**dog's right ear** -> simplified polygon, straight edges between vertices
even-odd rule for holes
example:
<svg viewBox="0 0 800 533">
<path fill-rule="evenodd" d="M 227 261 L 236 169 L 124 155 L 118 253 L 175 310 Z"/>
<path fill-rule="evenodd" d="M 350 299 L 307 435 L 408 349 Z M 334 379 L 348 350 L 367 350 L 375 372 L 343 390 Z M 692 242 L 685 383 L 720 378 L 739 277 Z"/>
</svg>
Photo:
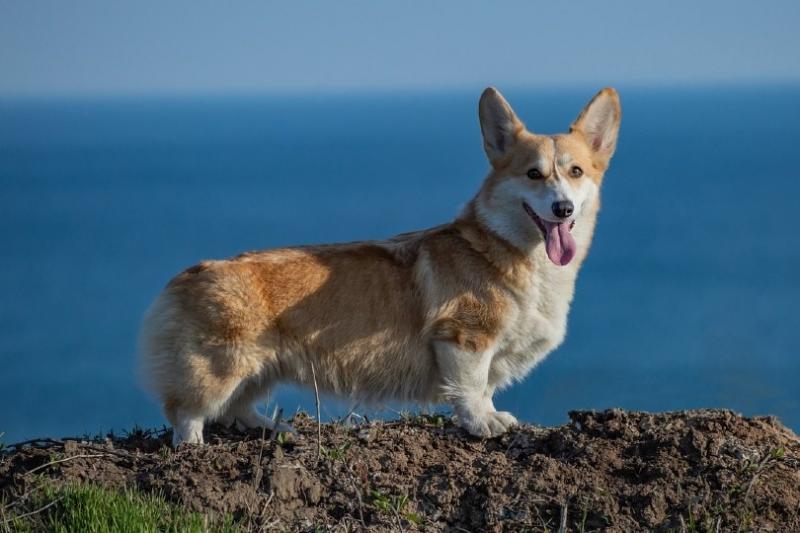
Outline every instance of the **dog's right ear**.
<svg viewBox="0 0 800 533">
<path fill-rule="evenodd" d="M 613 88 L 607 87 L 596 94 L 583 110 L 571 127 L 569 132 L 578 131 L 586 141 L 592 151 L 596 164 L 605 170 L 615 150 L 621 117 L 621 109 L 619 95 Z"/>
<path fill-rule="evenodd" d="M 496 167 L 509 152 L 515 141 L 518 134 L 524 129 L 524 125 L 518 118 L 511 107 L 498 90 L 493 87 L 488 87 L 481 95 L 479 106 L 479 116 L 485 151 L 490 162 Z"/>
</svg>

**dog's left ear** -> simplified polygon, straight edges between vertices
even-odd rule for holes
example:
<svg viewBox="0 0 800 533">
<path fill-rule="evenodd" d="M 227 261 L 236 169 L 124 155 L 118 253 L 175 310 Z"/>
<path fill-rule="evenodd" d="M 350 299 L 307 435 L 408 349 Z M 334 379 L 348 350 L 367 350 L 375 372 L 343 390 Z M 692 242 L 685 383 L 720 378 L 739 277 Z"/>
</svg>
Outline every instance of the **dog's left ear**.
<svg viewBox="0 0 800 533">
<path fill-rule="evenodd" d="M 594 154 L 595 162 L 605 169 L 614 153 L 621 119 L 621 108 L 618 93 L 612 88 L 607 87 L 600 91 L 587 105 L 570 128 L 570 132 L 580 132 Z"/>
<path fill-rule="evenodd" d="M 501 164 L 501 160 L 508 154 L 510 149 L 515 142 L 517 135 L 524 129 L 524 125 L 518 118 L 511 107 L 499 91 L 493 87 L 489 87 L 482 93 L 479 104 L 479 118 L 486 154 L 492 165 L 496 167 Z"/>
</svg>

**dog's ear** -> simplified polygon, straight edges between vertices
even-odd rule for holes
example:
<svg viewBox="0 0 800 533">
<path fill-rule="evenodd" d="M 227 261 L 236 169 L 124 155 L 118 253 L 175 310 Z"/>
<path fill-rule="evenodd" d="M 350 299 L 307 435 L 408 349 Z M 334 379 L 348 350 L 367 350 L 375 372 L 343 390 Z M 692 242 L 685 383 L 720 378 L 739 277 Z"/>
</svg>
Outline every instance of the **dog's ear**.
<svg viewBox="0 0 800 533">
<path fill-rule="evenodd" d="M 498 90 L 490 86 L 482 93 L 479 104 L 479 117 L 484 144 L 484 148 L 491 163 L 495 165 L 507 154 L 514 143 L 517 135 L 524 129 L 524 125 L 517 117 L 511 107 Z"/>
<path fill-rule="evenodd" d="M 593 153 L 595 161 L 605 169 L 615 150 L 621 118 L 621 108 L 618 93 L 612 88 L 607 87 L 597 93 L 582 111 L 571 127 L 570 132 L 578 132 L 583 136 Z"/>
</svg>

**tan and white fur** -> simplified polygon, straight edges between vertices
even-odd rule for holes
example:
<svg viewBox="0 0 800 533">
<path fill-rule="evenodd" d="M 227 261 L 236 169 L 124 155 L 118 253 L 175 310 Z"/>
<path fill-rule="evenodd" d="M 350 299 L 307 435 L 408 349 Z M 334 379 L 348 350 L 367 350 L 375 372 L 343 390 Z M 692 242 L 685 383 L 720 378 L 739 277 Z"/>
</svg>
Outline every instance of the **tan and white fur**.
<svg viewBox="0 0 800 533">
<path fill-rule="evenodd" d="M 621 115 L 618 93 L 608 87 L 596 95 L 565 134 L 546 136 L 529 132 L 497 90 L 490 88 L 483 93 L 479 107 L 480 124 L 491 169 L 479 191 L 454 221 L 431 229 L 401 235 L 388 240 L 275 249 L 249 253 L 227 260 L 202 262 L 172 278 L 146 315 L 140 337 L 140 363 L 146 385 L 156 394 L 174 431 L 173 442 L 203 443 L 203 422 L 212 420 L 252 427 L 271 423 L 258 415 L 253 404 L 281 381 L 311 386 L 314 373 L 320 390 L 370 403 L 390 400 L 451 404 L 460 425 L 473 435 L 487 438 L 501 434 L 517 422 L 512 414 L 495 410 L 493 392 L 522 378 L 564 339 L 576 276 L 592 241 L 603 175 L 614 152 Z M 556 202 L 571 202 L 572 208 L 555 216 Z"/>
</svg>

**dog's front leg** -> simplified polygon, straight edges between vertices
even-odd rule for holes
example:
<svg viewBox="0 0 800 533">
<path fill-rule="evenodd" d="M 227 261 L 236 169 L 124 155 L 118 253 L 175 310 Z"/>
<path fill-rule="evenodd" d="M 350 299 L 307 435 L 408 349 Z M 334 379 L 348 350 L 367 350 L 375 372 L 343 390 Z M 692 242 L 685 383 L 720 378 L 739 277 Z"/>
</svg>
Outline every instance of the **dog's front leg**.
<svg viewBox="0 0 800 533">
<path fill-rule="evenodd" d="M 481 351 L 470 351 L 450 342 L 436 342 L 435 347 L 437 362 L 442 378 L 441 384 L 443 397 L 452 405 L 460 425 L 473 435 L 481 437 L 494 437 L 504 433 L 518 421 L 509 412 L 496 412 L 491 398 L 493 390 L 488 384 L 489 370 L 494 352 L 491 348 Z"/>
</svg>

